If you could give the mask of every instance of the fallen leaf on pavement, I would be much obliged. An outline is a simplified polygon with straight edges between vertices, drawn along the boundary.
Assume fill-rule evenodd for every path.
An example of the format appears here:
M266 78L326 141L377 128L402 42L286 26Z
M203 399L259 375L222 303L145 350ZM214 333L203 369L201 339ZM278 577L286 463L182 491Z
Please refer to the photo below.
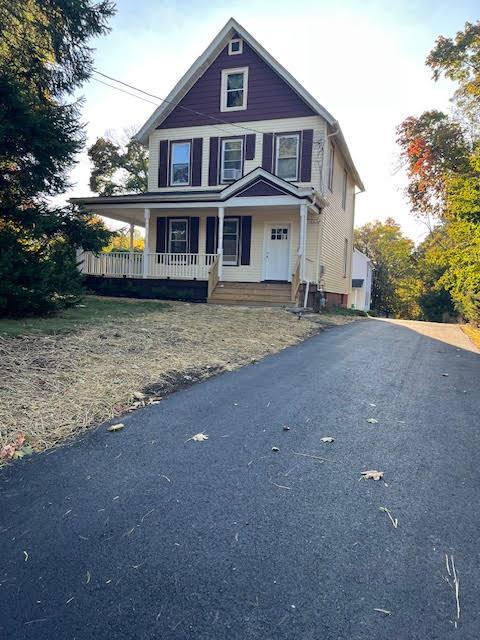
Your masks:
M335 439L333 437L327 436L329 437L322 437L321 440L322 442L327 443L333 443Z
M374 608L374 611L380 612L386 615L391 615L391 611L385 609L379 608Z
M290 429L291 428L287 425L285 425L282 427L284 431L289 431Z
M377 424L378 422L378 420L374 418L368 418L367 421L368 423L373 424Z
M146 398L145 394L141 392L137 391L136 390L133 394L133 397L138 400L142 400Z
M208 440L208 435L207 435L203 432L199 432L201 433L196 434L188 439L186 442L192 441L199 442L205 441Z
M281 450L277 447L275 446L271 448L272 452L278 452Z
M121 430L126 426L122 423L119 423L117 424L112 425L106 429L109 432L116 432Z
M442 373L441 375L444 377L448 377L450 375L447 373Z
M361 475L364 480L372 479L376 481L383 479L384 473L383 471L372 470L368 470L368 471L361 472Z

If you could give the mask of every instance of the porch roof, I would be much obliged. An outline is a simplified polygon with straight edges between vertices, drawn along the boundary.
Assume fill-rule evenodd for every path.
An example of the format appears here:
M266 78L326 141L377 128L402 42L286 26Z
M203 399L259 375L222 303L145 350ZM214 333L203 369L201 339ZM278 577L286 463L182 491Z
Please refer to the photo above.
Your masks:
M326 204L322 196L310 187L299 187L280 178L261 168L257 168L238 180L220 189L149 192L133 194L79 198L71 198L69 202L114 219L143 226L143 208L158 209L191 208L239 207L286 206L305 204L318 211Z

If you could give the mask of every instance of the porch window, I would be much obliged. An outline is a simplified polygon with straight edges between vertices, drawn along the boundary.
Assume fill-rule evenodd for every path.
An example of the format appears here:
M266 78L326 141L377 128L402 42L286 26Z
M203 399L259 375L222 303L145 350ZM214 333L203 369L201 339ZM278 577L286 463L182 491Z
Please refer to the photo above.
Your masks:
M169 253L188 253L188 219L169 219L168 242L168 249Z
M298 178L299 140L299 134L292 134L290 135L279 135L276 139L276 175L281 178L288 181L296 181Z
M248 78L248 67L242 68L222 70L221 102L220 111L230 111L246 110L247 106Z
M191 144L188 140L184 142L173 142L171 146L171 152L170 183L172 186L183 185L188 185L190 182L190 166Z
M223 264L234 266L238 265L239 251L240 222L239 218L224 218L223 235Z
M239 179L242 175L243 153L243 139L234 139L230 140L222 140L221 165L221 179L222 183L231 182Z

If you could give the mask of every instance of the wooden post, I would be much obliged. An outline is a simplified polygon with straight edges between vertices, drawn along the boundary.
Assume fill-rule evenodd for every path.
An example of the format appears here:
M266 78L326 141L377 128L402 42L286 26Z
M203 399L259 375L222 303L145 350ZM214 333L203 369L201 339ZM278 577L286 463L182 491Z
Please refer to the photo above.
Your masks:
M224 216L224 208L219 206L218 211L218 242L217 253L219 256L218 275L218 279L221 281L223 277L223 238Z
M148 249L149 235L150 215L150 211L149 207L144 209L145 233L144 248L143 257L143 278L147 278L149 270L149 259L148 261L149 255Z

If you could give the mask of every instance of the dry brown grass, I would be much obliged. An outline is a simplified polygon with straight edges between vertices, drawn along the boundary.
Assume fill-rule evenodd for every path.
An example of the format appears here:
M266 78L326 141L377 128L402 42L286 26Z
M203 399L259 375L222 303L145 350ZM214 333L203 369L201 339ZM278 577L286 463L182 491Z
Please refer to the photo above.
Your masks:
M212 306L173 302L167 311L119 317L109 316L100 324L57 335L33 335L0 338L0 449L20 432L25 434L37 451L51 447L92 425L124 412L132 402L134 392L150 387L161 394L177 386L179 382L210 375L220 370L233 369L298 342L320 329L316 325L278 309Z

